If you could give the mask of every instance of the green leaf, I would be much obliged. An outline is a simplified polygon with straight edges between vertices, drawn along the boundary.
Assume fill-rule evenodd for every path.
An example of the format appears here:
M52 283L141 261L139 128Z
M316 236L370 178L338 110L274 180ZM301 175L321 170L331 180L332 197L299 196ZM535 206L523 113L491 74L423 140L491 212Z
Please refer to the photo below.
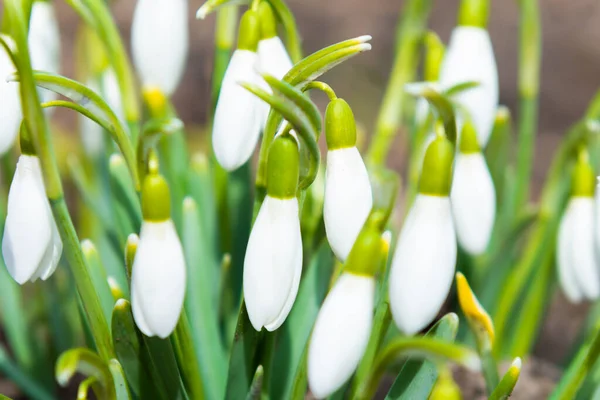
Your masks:
M205 231L201 219L198 207L193 198L188 197L184 200L183 213L182 242L186 258L187 274L187 286L185 306L190 323L195 345L195 356L199 362L207 398L222 398L224 393L226 373L226 356L219 330L218 305L217 290L213 287L218 285L218 263L208 241L210 233Z
M171 338L173 347L181 372L183 382L192 399L199 399L204 397L204 383L200 371L199 359L197 359L198 349L198 345L194 343L192 336L191 329L186 313L184 311L181 315L175 330Z
M507 400L511 395L520 375L521 367L521 359L517 357L513 362L503 377L494 391L490 394L489 400Z
M114 305L114 300L107 281L107 275L98 253L93 243L89 240L83 240L81 243L81 248L84 256L88 273L92 281L94 288L97 293L100 300L103 312L107 321L111 320L112 313Z
M77 400L88 400L88 395L91 390L98 395L103 395L103 390L98 380L95 376L90 376L85 379L79 384L77 392Z
M510 110L506 107L500 106L497 111L493 129L488 143L485 149L485 156L492 178L496 192L496 196L497 204L501 204L501 199L503 199L506 169L509 164L509 156L511 148L511 141L512 125Z
M109 162L109 169L112 186L114 190L115 196L119 203L123 206L133 223L134 227L137 227L136 232L140 229L142 216L140 200L137 194L133 188L133 182L130 175L127 172L127 167L123 158L120 154L111 154Z
M235 5L248 4L251 0L208 0L197 10L196 17L198 19L204 19L206 16L222 7Z
M127 400L131 399L125 375L122 367L118 360L112 358L109 362L109 369L111 373L115 387L116 395L116 400Z
M438 372L435 364L428 360L411 359L411 358L403 366L386 396L386 400L394 400L427 399L438 377ZM426 336L447 341L453 341L457 333L459 321L456 314L450 313L441 318L426 334Z
M96 117L91 120L103 120L102 126L108 127L108 131L111 135L119 147L126 161L136 188L140 187L137 170L135 153L129 137L128 138L127 130L113 111L103 99L101 96L81 83L59 75L38 71L34 71L34 79L37 86L47 89L64 96L70 99L80 106L70 107L77 111L82 107L89 111L84 116L88 117L90 113ZM9 79L16 82L20 79L18 75L14 75Z
M308 341L320 307L327 293L334 263L334 257L327 243L323 241L313 256L307 268L301 281L297 297L292 309L286 321L280 330L278 343L275 352L271 381L271 394L273 399L296 399L299 392L306 393L306 365L305 361Z
M20 369L14 363L9 357L3 345L0 343L0 373L13 382L27 395L34 399L41 400L51 400L56 399L54 395L48 392L46 388L42 387L38 382Z
M456 144L457 136L457 131L455 114L453 105L447 96L437 91L428 84L407 84L405 87L406 92L418 96L425 98L433 109L436 111L438 118L442 120L444 125L444 130L447 137L452 143Z
M87 377L92 376L99 382L97 395L99 398L116 399L115 389L110 371L107 364L94 352L85 348L78 348L69 350L61 355L57 361L55 374L57 382L63 387L67 385L71 379L76 373L80 373Z

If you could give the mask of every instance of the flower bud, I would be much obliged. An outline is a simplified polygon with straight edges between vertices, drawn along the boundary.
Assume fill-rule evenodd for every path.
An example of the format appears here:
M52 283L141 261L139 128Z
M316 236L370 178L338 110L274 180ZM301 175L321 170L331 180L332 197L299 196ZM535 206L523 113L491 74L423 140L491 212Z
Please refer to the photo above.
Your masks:
M456 158L451 195L452 208L458 240L462 247L469 253L474 255L481 254L486 250L492 233L496 210L496 196L492 178L484 157L480 151L473 125L468 122L464 126L460 139L459 152Z
M261 37L258 43L259 64L261 72L265 72L281 80L293 65L285 47L280 39L277 35L277 22L271 5L266 1L262 1L259 6L258 12L260 17Z
M373 202L371 185L366 167L356 146L356 127L354 117L350 106L343 99L336 99L331 101L326 110L325 123L326 142L328 146L325 190L324 213L324 220L327 237L333 251L340 260L344 261L350 252L355 241L371 210Z
M256 51L260 34L258 17L256 13L250 10L243 15L240 25L238 40L238 48L233 54L224 76L216 107L212 135L213 147L216 159L223 168L229 171L235 170L249 160L254 150L265 121L265 104L251 93L238 84L242 81L259 85L264 85L262 78L257 74L256 69L258 58Z
M489 15L489 6L490 8L489 0L462 0L459 8L458 25L461 26L471 26L485 29L487 27Z
M296 195L299 176L299 163L298 146L292 134L281 134L275 138L269 150L267 162L267 194L261 206L250 235L244 261L243 284L244 296L249 319L255 330L259 331L264 327L269 331L274 331L283 324L293 305L298 291L302 270L302 242L300 226L298 201Z
M418 191L422 194L434 196L449 196L452 180L452 165L454 161L454 147L450 141L442 135L438 135L429 145L425 153Z
M480 303L471 289L465 277L461 272L456 273L457 293L461 309L476 336L477 342L480 348L487 351L491 350L495 337L495 333L492 319Z
M184 300L186 280L186 265L182 246L170 216L170 199L168 186L163 177L159 175L156 159L151 159L149 172L144 181L142 189L142 205L143 221L133 262L131 282L131 294L133 314L137 327L147 336L158 336L162 338L168 337L173 331L179 320ZM131 245L135 241L128 240L128 251Z
M132 23L132 48L133 58L144 88L158 88L167 96L172 95L180 81L183 74L188 53L188 47L187 0L139 0L136 7Z
M596 258L594 222L594 174L591 166L587 158L587 152L580 155L573 170L571 196L559 225L557 251L557 261L559 282L565 294L570 301L576 303L583 299L596 300L600 295L600 275Z
M22 118L22 113L20 101L19 84L6 81L6 77L15 72L15 68L9 55L3 46L0 46L0 105L0 121L3 121L0 125L0 154L4 154L11 148L14 143L19 130Z

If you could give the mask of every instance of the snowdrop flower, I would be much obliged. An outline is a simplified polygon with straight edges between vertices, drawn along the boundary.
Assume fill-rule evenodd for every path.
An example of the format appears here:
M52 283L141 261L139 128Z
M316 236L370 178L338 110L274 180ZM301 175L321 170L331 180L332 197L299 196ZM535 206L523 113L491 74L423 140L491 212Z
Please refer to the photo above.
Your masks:
M574 168L572 181L571 196L564 214L561 219L558 234L557 258L558 274L560 285L565 294L570 301L576 303L584 299L593 300L598 298L600 294L600 279L594 244L594 174L592 168L587 159L587 153L580 156Z
M256 71L258 61L257 48L259 36L259 21L256 13L250 10L241 18L238 40L238 47L233 54L224 76L216 108L212 136L213 147L216 159L223 168L229 171L235 170L249 160L256 146L264 120L264 104L261 100L238 84L242 81L261 85L263 81Z
M11 184L8 199L7 213L2 244L2 251L7 268L10 274L17 283L24 284L27 280L32 282L40 278L46 281L55 271L62 253L62 242L45 191L40 162L34 151L25 129L22 129L21 148L22 154L19 158L13 180Z
M133 262L131 284L131 295L134 320L141 332L148 336L168 337L174 330L179 320L183 305L186 283L186 267L182 246L170 216L170 198L169 189L166 181L158 172L158 163L155 158L151 158L150 165L150 170L144 181L142 191L142 210L143 218L136 255Z
M328 149L325 187L324 212L324 221L327 237L333 251L340 260L344 261L348 255L358 235L372 208L372 191L366 167L356 146L356 128L353 113L348 103L341 99L333 99L326 109L325 124L326 137Z
M28 41L31 57L31 61L33 69L54 73L58 73L60 68L60 37L57 20L52 2L44 0L37 0L32 4ZM57 94L49 90L43 89L39 89L42 103L53 100L57 97Z
M0 46L0 121L3 121L0 125L0 154L6 153L13 145L17 135L22 118L22 114L20 101L19 84L6 81L7 77L13 74L16 70L9 55L3 46Z
M475 126L480 147L485 148L492 131L499 98L497 69L490 37L486 29L488 16L489 0L462 0L458 25L453 31L442 67L440 78L440 83L443 88L447 89L457 84L468 81L474 81L479 83L478 87L457 94L455 98L458 103L464 106ZM459 118L458 125L459 133L465 118Z
M248 316L255 330L259 331L264 327L269 331L274 331L282 325L290 311L297 295L302 269L302 245L299 216L299 208L296 196L299 174L299 160L298 145L292 134L282 134L275 138L269 150L267 162L267 194L261 206L250 235L244 260L243 287Z
M360 234L349 256L343 272L327 296L318 314L312 334L308 352L308 381L312 394L317 398L326 398L342 386L353 374L365 352L372 328L376 283L374 277L381 265L384 257L384 248L388 247L381 237L382 223L381 214L373 213Z
M459 244L463 247L465 251L473 255L480 255L486 250L494 224L496 208L496 197L492 179L484 157L479 147L475 130L472 124L467 121L463 128L460 140L459 152L456 157L451 195L452 210Z
M389 289L390 303L394 321L401 331L407 334L414 334L426 327L437 315L451 287L456 261L456 239L449 196L451 184L454 147L444 136L438 135L426 151L417 195L413 205L407 216L398 240L391 267Z
M277 35L277 22L272 8L267 1L262 1L259 6L259 10L261 30L261 38L258 44L258 50L260 70L269 74L280 80L284 77L287 72L291 69L293 65L285 47L281 40Z
M132 23L132 50L134 61L142 82L144 89L151 88L158 88L167 96L172 95L180 81L184 71L188 53L188 8L187 0L138 0Z

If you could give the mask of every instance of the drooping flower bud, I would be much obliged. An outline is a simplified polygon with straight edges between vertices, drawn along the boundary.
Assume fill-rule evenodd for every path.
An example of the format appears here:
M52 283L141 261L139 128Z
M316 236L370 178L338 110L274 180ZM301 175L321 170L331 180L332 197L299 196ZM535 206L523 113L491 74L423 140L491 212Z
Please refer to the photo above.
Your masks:
M468 122L464 125L460 139L459 152L456 157L451 195L452 210L459 244L469 253L475 255L483 253L486 249L491 236L495 218L496 206L496 196L491 175L483 155L478 144L475 130L472 124Z
M256 71L258 59L257 49L260 33L259 19L256 12L248 10L241 19L238 38L238 47L233 54L224 76L216 108L212 136L213 147L216 159L223 168L229 171L235 170L249 160L256 146L264 120L264 103L248 91L238 84L242 81L261 85L263 81Z
M337 390L352 376L365 352L372 328L376 281L374 277L381 265L386 246L390 246L382 238L381 214L373 213L360 233L350 253L343 272L327 296L320 310L316 320L309 346L308 359L308 381L312 394L317 398L326 398Z
M142 82L143 89L158 88L167 96L172 95L182 78L188 54L188 21L187 0L139 0L136 7L132 23L132 50L134 61Z
M370 212L373 204L372 191L366 167L356 146L356 126L352 111L348 103L341 99L336 99L331 101L327 108L325 118L325 130L328 149L325 186L324 215L324 220L327 237L331 247L335 254L340 260L344 261L350 252L354 243Z
M459 19L459 25L453 30L440 75L440 83L443 88L447 89L457 84L469 81L475 81L480 85L475 88L461 92L454 99L465 108L476 129L479 144L483 149L488 141L492 131L499 98L498 81L498 74L493 50L489 35L486 29L489 0L462 0ZM459 115L458 118L459 132L464 121L469 118Z
M58 73L60 68L60 38L58 25L54 9L53 2L42 0L36 0L32 5L28 38L28 44L31 57L32 69L54 73ZM57 94L52 91L44 89L39 89L42 102L50 101L56 98Z
M158 171L157 159L151 157L149 172L144 181L142 189L142 208L143 220L132 269L131 288L131 294L133 314L137 327L147 336L158 336L165 339L172 333L176 326L182 310L185 292L186 280L186 268L184 255L181 243L170 216L170 196L168 184Z
M19 158L14 177L9 190L7 213L2 244L2 251L7 268L13 279L20 284L40 278L45 281L52 275L56 268L62 253L63 245L45 191L40 162L35 152L25 127L21 132L21 148L22 154Z
M561 287L568 299L572 302L578 302L584 299L594 300L600 296L600 275L595 253L594 222L594 182L595 176L592 168L587 158L587 153L581 153L574 167L572 179L571 196L559 226L557 252L558 276Z
M269 150L267 162L267 194L261 206L250 235L244 260L243 287L246 306L250 322L258 332L264 327L269 331L274 331L282 325L290 311L297 295L302 269L302 242L300 228L298 201L296 197L299 177L299 156L297 140L290 134L282 134L275 138Z
M277 21L273 10L268 1L262 1L259 6L258 12L260 17L261 37L258 43L259 65L261 71L269 74L278 79L282 79L285 75L293 66L292 62L288 54L286 49L281 40L277 35Z
M424 328L435 318L448 294L452 283L456 262L456 238L449 197L452 178L452 165L454 157L454 146L444 136L437 136L426 151L417 195L413 205L407 216L398 240L391 267L389 286L390 306L396 324L405 334L414 334Z

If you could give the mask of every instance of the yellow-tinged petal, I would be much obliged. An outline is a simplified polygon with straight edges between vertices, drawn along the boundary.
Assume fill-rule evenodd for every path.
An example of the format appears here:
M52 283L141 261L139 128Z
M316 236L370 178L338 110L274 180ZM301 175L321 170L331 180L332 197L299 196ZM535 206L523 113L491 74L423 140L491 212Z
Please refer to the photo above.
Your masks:
M491 345L493 344L495 336L493 322L489 315L479 302L471 289L467 280L463 274L458 271L456 275L457 288L457 292L461 309L469 321L469 323L473 325L478 329L487 333Z

